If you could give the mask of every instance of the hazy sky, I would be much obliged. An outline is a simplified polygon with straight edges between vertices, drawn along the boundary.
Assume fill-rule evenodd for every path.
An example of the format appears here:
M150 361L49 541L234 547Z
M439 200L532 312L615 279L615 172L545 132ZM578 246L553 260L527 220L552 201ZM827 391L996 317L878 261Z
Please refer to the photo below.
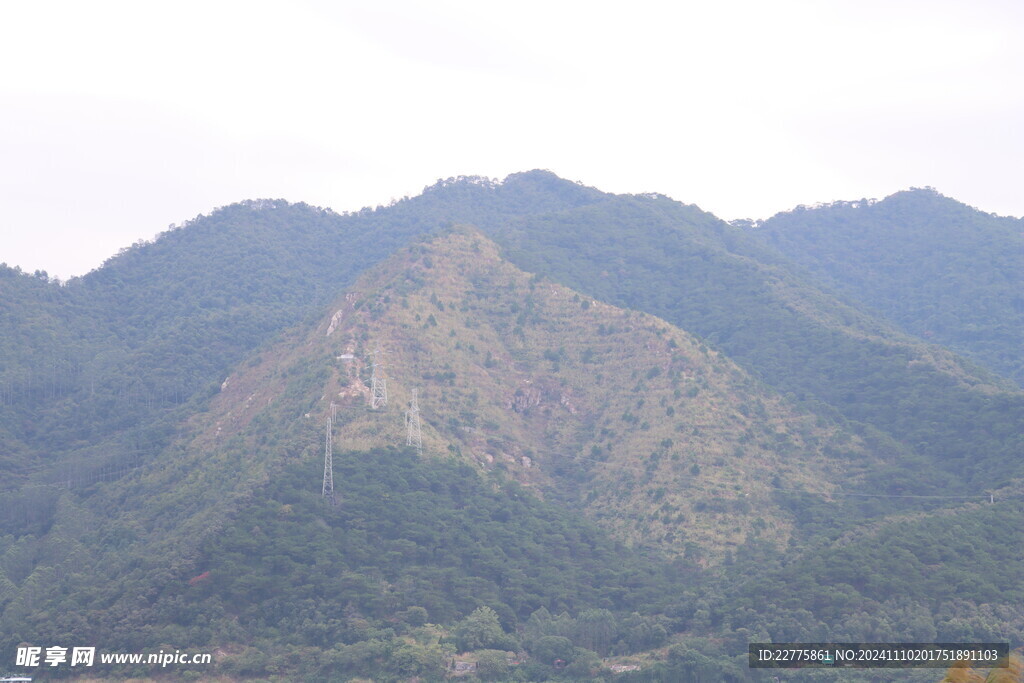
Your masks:
M44 1L0 0L0 261L64 277L85 273L123 247L222 204L266 196L351 211L417 193L440 177L467 175L501 176L538 167L611 192L660 192L728 218L765 217L798 204L882 196L912 186L928 186L989 212L1024 215L1024 4L1017 0L942 0L589 2L459 0L347 2Z

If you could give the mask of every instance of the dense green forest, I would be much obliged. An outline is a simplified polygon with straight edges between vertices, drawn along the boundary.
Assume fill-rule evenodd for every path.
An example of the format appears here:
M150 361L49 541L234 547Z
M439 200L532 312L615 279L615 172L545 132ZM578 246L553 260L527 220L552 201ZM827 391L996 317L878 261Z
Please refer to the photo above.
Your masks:
M111 648L222 648L216 672L232 677L441 679L456 656L475 662L479 680L772 680L745 667L750 640L1009 640L1015 647L1024 633L1021 557L1024 394L1009 380L1019 368L1020 306L1013 225L926 192L905 193L876 204L795 211L757 227L735 226L659 195L614 196L536 170L499 181L451 178L393 205L346 215L276 199L227 206L120 253L94 272L66 283L0 266L0 653L6 658L18 643L89 637ZM323 433L312 425L328 389L358 390L358 374L332 385L342 349L314 344L347 289L355 325L344 332L363 345L386 322L435 367L417 368L417 377L451 403L426 437L443 457L420 458L396 448L340 448L334 457L341 504L327 507L319 497ZM433 238L462 223L479 227L526 276L482 261L469 292L458 291ZM744 500L740 478L709 496L715 468L749 470L770 492L762 511ZM666 528L657 547L624 536L601 498L630 502L637 527ZM539 464L550 480L498 463L469 460L469 442ZM733 523L743 542L729 552L705 552L691 539ZM485 410L484 374L525 388ZM801 470L801 476L760 474L767 457ZM360 438L375 439L374 415L359 413ZM551 410L564 410L580 423L557 432ZM612 662L638 663L640 672L614 673ZM730 425L725 453L714 420ZM611 312L604 302L661 318ZM621 374L600 365L620 352ZM847 229L849 240L818 237Z
M1020 353L1024 334L1024 220L986 214L925 188L895 194L880 201L841 202L779 214L749 230L749 234L775 248L831 288L877 312L910 333L925 340L943 344L1024 385L1024 354Z
M307 484L317 479L316 465L309 463L280 478L256 506L205 549L200 564L211 576L185 599L193 608L227 619L280 652L298 646L320 648L329 662L335 656L353 673L374 674L384 659L373 647L406 647L425 669L395 672L408 675L443 672L440 666L454 652L487 649L536 652L547 632L542 624L524 642L518 626L542 621L545 614L565 615L557 633L602 654L633 652L659 646L667 640L665 609L682 591L684 576L609 541L605 533L511 483L489 483L463 462L425 462L408 451L350 452L335 460L337 480L345 482L339 506L327 506ZM419 649L400 638L427 623L453 624L448 641L438 642L437 629L418 631ZM474 616L495 615L494 623L472 624ZM565 659L594 656L569 649ZM587 632L587 619L603 621Z
M222 669L233 675L266 675L299 665L298 674L321 679L347 674L399 681L415 675L438 679L455 653L479 650L530 651L540 662L528 671L571 679L597 665L597 654L630 653L664 644L672 621L664 612L675 608L687 582L685 573L611 541L605 532L562 507L542 501L514 482L484 478L473 468L455 459L423 460L411 451L338 452L334 459L340 494L337 505L327 505L310 482L318 479L323 467L315 456L287 467L259 490L222 532L205 540L189 573L167 576L154 588L148 580L132 579L154 593L140 610L95 624L93 631L130 649L175 642L197 650L225 643L246 644ZM50 597L7 636L16 642L24 635L57 641L84 633L75 613ZM544 658L548 649L578 666L558 674ZM103 598L101 594L77 598L83 602Z

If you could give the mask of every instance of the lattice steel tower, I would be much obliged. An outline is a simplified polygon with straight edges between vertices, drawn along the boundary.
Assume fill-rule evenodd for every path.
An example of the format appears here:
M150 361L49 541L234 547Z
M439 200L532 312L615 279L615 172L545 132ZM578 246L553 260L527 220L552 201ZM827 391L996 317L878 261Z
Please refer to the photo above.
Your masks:
M325 446L325 455L322 496L325 501L332 505L336 503L333 484L333 469L332 420L329 416L327 420Z
M417 390L413 388L412 397L409 408L406 412L407 445L415 447L418 453L422 455L422 445L421 430L417 397Z
M372 365L371 388L371 409L376 409L387 405L387 395L386 378L383 371L383 364L377 362L377 355L383 355L378 347L372 354L373 360Z

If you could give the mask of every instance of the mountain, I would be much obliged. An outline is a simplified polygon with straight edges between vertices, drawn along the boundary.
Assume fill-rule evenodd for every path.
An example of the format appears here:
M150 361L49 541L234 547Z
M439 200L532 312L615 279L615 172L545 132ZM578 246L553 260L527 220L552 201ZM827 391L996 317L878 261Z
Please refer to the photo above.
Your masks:
M651 316L620 310L525 273L501 259L498 247L478 231L464 228L399 252L361 277L317 325L302 324L251 357L224 381L206 410L192 416L168 449L113 482L49 491L52 518L46 530L0 544L7 594L4 640L101 636L130 647L154 640L226 647L272 638L315 649L381 638L378 622L419 616L447 623L483 605L496 610L509 630L538 610L644 610L663 633L665 596L691 590L695 575L752 536L781 549L793 538L794 517L777 499L780 489L827 493L854 482L873 459L858 439L793 408L693 337ZM420 390L426 461L395 451L405 440L402 406L414 388ZM383 347L390 403L376 410L367 408L366 355L376 344ZM322 429L334 412L338 507L319 501L323 460ZM291 636L265 622L268 610L297 629ZM671 555L679 556L687 572L666 574ZM308 602L316 616L294 614L295 601ZM64 593L78 596L76 607L58 603ZM581 521L575 508L599 524ZM651 547L667 555L647 558ZM36 587L59 586L56 595ZM659 643L637 636L640 646Z
M804 276L780 254L752 239L747 233L695 208L658 196L608 198L606 202L542 216L525 217L512 223L498 240L507 246L510 260L526 270L543 274L591 296L620 306L651 313L704 338L757 377L824 416L846 420L898 442L918 457L894 454L892 463L903 472L881 471L877 485L889 493L938 493L1005 485L1021 474L1016 454L1024 447L1019 427L1024 421L1024 392L939 346L920 343L852 303L841 301Z
M224 207L117 255L90 275L66 283L0 268L0 636L5 654L20 642L96 641L130 650L154 646L219 648L218 672L237 677L300 676L438 677L455 651L524 650L531 656L515 674L532 679L611 677L596 658L644 654L649 678L749 680L743 653L751 639L887 639L904 633L950 640L1019 638L1021 597L1013 556L1024 515L1019 508L1024 392L939 344L925 344L748 230L659 195L615 196L537 170L504 179L452 178L391 206L344 215L300 204L265 199ZM325 429L333 404L336 507L321 501ZM366 407L372 350L378 348L391 399L380 411ZM404 409L417 389L425 457L405 447ZM555 658L571 663L564 674L552 669Z
M1024 228L1024 220L986 214L927 188L896 193L880 201L841 202L777 214L749 231L751 235L778 250L825 285L893 322L909 334L946 346L1024 385Z
M938 347L925 345L820 288L781 254L711 215L658 195L614 196L564 181L547 172L532 171L498 182L473 178L449 179L395 205L342 216L314 207L264 200L231 205L121 253L95 272L55 289L68 303L60 307L65 320L49 322L42 344L13 336L2 343L32 363L5 368L0 384L18 388L20 407L4 407L0 422L32 452L45 452L77 476L95 476L97 442L103 441L104 467L127 467L140 453L166 444L176 420L202 403L237 361L290 325L319 311L339 289L350 286L360 272L401 246L456 222L476 225L504 248L510 261L596 299L653 314L706 339L754 375L830 419L853 420L886 436L926 460L909 464L907 469L927 472L917 491L949 489L960 479L989 487L1015 475L1003 466L1020 447L1021 393ZM54 367L67 367L57 395L47 393ZM13 319L9 332L24 327Z
M617 309L521 271L500 258L498 246L474 229L463 230L399 253L363 278L305 342L291 345L286 360L245 375L235 391L258 404L283 365L310 368L310 358L333 359L315 411L324 414L327 403L335 402L341 442L363 449L406 440L400 410L384 421L381 412L363 410L369 391L365 359L375 343L384 351L392 405L404 406L416 388L424 417L424 444L435 453L459 453L486 469L495 468L589 512L625 542L679 552L686 546L715 556L740 544L748 534L763 534L782 546L788 539L793 520L772 497L776 488L804 488L822 493L842 483L852 487L874 460L859 439L790 406L699 340L651 316Z
M360 273L408 242L459 220L481 223L536 210L572 207L591 201L601 193L543 174L520 174L500 183L473 178L442 180L419 196L388 207L342 215L321 208L275 200L248 201L221 208L170 229L151 242L141 242L121 251L93 272L62 284L5 267L0 272L0 299L6 302L0 334L0 386L6 399L0 402L0 428L27 447L8 474L36 472L32 480L97 476L97 467L128 467L143 452L165 446L177 420L203 403L232 367L250 351L306 317L317 314L339 290L351 285ZM6 485L25 480L23 473ZM50 472L59 462L63 472Z

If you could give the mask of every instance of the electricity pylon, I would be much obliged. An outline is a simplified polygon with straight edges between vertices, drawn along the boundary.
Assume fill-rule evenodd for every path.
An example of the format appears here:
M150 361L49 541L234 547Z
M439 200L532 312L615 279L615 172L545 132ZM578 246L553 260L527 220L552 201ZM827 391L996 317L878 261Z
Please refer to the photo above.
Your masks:
M332 505L336 503L334 493L333 480L332 425L332 420L329 416L327 420L325 450L324 472L323 479L322 496L325 501Z
M379 347L371 354L373 357L371 383L371 409L375 410L379 407L386 406L387 402L387 395L386 378L383 372L383 364L377 362L377 355L383 355Z
M413 388L412 397L409 408L406 412L407 445L415 447L418 453L422 455L422 445L421 430L417 397L417 390Z

